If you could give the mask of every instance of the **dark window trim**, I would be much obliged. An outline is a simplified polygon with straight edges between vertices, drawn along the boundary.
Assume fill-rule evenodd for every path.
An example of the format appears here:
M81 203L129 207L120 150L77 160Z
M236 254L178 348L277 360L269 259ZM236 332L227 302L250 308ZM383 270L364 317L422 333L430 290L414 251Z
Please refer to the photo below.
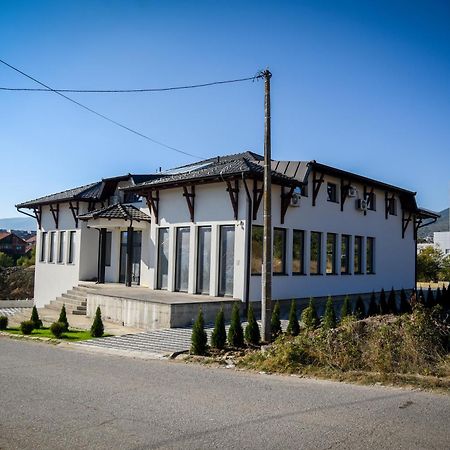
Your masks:
M274 244L275 239L274 238L276 229L277 230L282 231L284 235L283 251L282 253L283 257L282 261L283 271L281 272L272 272L273 276L283 276L288 275L286 265L286 258L287 236L287 228L278 227L274 227L273 232L272 247ZM272 269L273 267L273 255L272 257ZM272 250L272 256L273 254L273 248Z
M319 275L323 275L322 264L322 232L316 231L311 231L310 233L309 246L310 250L309 255L310 253L309 264L309 275L315 276ZM318 272L315 272L311 273L311 265L312 259L311 260L312 251L311 253L312 244L311 246L312 238L313 234L318 234L319 236L319 244L318 261L317 259L318 265Z
M340 247L341 245L340 251L341 249L341 258L339 262L339 267L340 275L352 275L352 270L350 266L351 244L351 235L347 234L341 234ZM346 246L346 271L342 271L342 243L344 239L343 240L344 236L346 238L345 240L347 245Z
M76 231L74 230L69 230L68 239L68 249L67 260L67 264L71 265L75 265L74 251Z
M363 236L359 235L355 235L354 237L353 256L353 274L356 275L360 275L364 274L363 270L363 266L362 262L363 254L362 248ZM355 266L356 247L357 249L356 242L357 238L359 238L359 240L360 244L358 249L359 263L357 270Z
M339 204L339 200L337 184L336 183L328 182L327 183L327 201L333 203ZM331 198L330 200L328 188L332 186L334 187L334 199Z
M296 272L298 271L292 271L292 275L298 276L299 275L306 275L305 266L305 230L299 229L292 229L292 264L294 263L294 259L293 255L294 249L294 236L295 232L300 232L302 235L302 241L301 268L303 270Z
M156 289L159 290L168 290L169 284L169 279L167 288L161 288L160 275L160 259L161 255L160 240L161 230L166 230L168 231L169 241L170 241L170 228L168 227L158 227L157 230L157 240L156 238L157 246L157 258L156 267L157 271L156 276ZM170 242L169 243L169 249L170 247ZM175 241L177 241L176 240L176 236L175 237ZM177 243L175 242L175 247ZM176 248L175 251L176 253Z
M366 238L366 274L369 275L374 275L376 274L375 267L375 238L371 236L367 237ZM367 251L368 247L367 243L370 239L373 243L372 248L372 253L371 262L372 270L369 272L367 269Z
M325 274L328 275L337 275L337 249L338 241L337 237L338 237L337 233L330 232L326 232L326 257ZM328 236L333 234L334 238L334 245L333 258L333 262L332 267L333 271L329 273L327 272L328 254Z

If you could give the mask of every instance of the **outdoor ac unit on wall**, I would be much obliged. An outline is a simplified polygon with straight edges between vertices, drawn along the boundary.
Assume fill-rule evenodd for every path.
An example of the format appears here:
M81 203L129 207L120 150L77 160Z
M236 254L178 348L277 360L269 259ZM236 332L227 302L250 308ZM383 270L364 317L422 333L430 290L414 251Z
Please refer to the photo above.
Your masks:
M353 198L357 196L357 189L353 186L348 186L348 197Z
M356 208L362 211L367 211L368 209L368 204L367 200L363 199L358 199L356 202Z
M300 205L301 194L296 192L294 192L290 200L290 206L293 207L299 207Z

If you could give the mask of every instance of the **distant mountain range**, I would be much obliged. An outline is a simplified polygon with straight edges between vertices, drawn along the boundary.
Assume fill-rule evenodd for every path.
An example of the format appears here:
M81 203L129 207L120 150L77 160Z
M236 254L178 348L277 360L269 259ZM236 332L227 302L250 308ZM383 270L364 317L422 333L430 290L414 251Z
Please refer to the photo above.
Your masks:
M11 230L15 230L32 231L36 230L37 225L36 224L36 220L32 218L28 217L16 217L14 218L8 218L0 219L0 229Z
M441 216L436 222L428 226L419 229L418 233L418 237L421 238L432 237L434 232L445 231L450 231L449 226L449 208L439 212Z

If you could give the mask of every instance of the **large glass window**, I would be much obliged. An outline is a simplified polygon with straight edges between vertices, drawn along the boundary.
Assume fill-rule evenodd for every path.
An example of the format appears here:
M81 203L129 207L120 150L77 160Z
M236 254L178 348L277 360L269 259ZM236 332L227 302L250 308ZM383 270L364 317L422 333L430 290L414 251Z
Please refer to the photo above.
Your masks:
M50 232L50 242L49 255L48 262L52 263L55 262L55 254L56 236L56 232Z
M41 235L41 239L40 258L40 262L45 262L46 253L47 241L47 232L42 232Z
M251 265L251 274L261 274L262 268L263 246L263 226L253 225L252 228L252 246L251 250L252 254Z
M376 210L376 197L374 192L370 192L366 195L367 205L368 209L374 211Z
M282 228L275 228L273 238L273 274L286 274L285 262L286 234L286 229Z
M304 230L293 230L293 241L292 264L292 270L293 274L304 274Z
M336 234L332 233L327 233L327 254L326 273L329 274L336 274L336 250L337 238Z
M211 252L211 227L203 226L198 228L198 237L197 260L197 293L202 294L209 294L210 290L210 274Z
M189 268L190 237L190 227L182 227L177 229L176 244L176 267L175 288L177 291L188 292Z
M321 274L321 232L311 232L310 247L310 274L314 275L315 274Z
M66 246L66 233L65 231L61 231L59 234L59 246L58 259L58 263L64 263Z
M112 233L111 231L107 231L106 234L106 239L105 243L106 247L105 258L105 265L106 267L110 267L111 265L111 258L112 238Z
M74 263L75 244L75 240L76 232L74 231L69 231L69 247L68 258L67 262L70 264Z
M354 241L354 273L357 274L361 274L362 272L362 237L360 236L355 236Z
M333 183L328 182L327 185L327 200L331 202L338 202L337 197L337 185Z
M158 289L168 289L168 272L169 250L169 228L159 228L158 237L158 276L157 285Z
M374 263L375 239L372 237L367 237L366 244L366 273L369 274L374 274L375 272L374 267Z
M220 226L220 240L219 263L219 295L224 296L233 296L234 278L234 255L235 233L235 225L227 226Z
M348 235L343 234L341 237L341 274L350 274L350 236Z

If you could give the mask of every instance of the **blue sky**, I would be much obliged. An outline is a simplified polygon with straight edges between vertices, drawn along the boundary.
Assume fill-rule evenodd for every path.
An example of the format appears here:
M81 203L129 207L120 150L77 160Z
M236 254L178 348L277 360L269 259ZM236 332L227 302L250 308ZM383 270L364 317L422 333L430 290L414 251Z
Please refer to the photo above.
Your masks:
M417 191L419 204L438 211L448 206L449 193L450 139L450 1L230 1L40 1L0 0L0 58L56 88L131 88L172 86L249 76L268 66L272 72L272 143L274 159L312 159ZM18 216L13 204L106 177L130 172L143 173L186 163L194 160L153 144L96 117L51 93L0 92L0 217ZM114 95L72 94L73 98L156 139L183 150L206 157L249 150L263 153L263 82L248 83L166 93ZM0 87L37 87L34 83L0 64Z

